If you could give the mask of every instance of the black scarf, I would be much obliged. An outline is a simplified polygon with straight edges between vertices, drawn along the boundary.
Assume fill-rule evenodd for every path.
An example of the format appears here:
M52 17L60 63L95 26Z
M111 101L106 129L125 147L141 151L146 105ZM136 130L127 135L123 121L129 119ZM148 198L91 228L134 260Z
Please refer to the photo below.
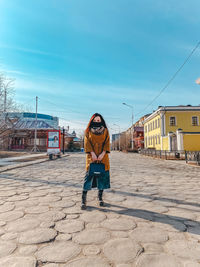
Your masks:
M105 128L103 123L101 122L91 122L90 127L90 128L92 132L93 133L97 135L99 135L103 134Z

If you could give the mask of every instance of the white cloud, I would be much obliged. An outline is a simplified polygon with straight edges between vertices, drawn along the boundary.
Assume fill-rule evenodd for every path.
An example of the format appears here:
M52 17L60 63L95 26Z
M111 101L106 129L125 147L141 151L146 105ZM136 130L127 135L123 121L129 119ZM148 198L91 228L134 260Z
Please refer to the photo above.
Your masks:
M31 49L23 47L13 46L6 44L0 43L0 47L10 49L24 52L29 53L41 55L47 56L60 57L61 57L60 55L53 53L46 52L41 50Z

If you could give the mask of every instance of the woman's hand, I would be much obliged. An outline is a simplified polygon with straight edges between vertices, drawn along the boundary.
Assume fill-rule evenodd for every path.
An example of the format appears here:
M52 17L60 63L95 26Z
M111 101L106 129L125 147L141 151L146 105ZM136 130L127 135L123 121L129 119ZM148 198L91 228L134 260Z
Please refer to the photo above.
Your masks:
M95 153L93 152L91 152L92 159L93 163L95 161L97 161L97 157Z
M103 159L106 153L106 151L104 151L98 156L97 160L100 161Z

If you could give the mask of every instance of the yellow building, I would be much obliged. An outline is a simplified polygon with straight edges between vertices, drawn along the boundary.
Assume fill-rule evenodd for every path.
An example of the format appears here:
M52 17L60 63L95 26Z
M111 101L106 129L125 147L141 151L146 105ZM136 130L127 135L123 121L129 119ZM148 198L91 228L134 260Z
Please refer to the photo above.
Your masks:
M170 106L160 107L148 117L144 120L144 138L145 148L150 148L158 150L166 150L170 151L177 150L200 151L200 120L199 122L200 114L200 106L193 106L189 105L187 106Z

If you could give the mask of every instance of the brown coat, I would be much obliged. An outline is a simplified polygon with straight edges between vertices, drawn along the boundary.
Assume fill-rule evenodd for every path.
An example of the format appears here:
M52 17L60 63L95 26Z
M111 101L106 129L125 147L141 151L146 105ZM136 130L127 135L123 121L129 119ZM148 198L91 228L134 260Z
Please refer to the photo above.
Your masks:
M106 153L102 161L105 165L105 169L107 172L110 168L109 162L109 158L108 153L110 153L110 137L107 129L105 129L103 133L104 134L98 135L93 134L90 130L89 132L86 136L85 134L84 143L84 147L86 154L87 152L86 163L86 169L88 172L90 163L92 163L92 158L90 152L94 151L93 152L97 155L97 157L101 154L102 150L102 146L105 139L106 139L105 145L104 146L103 151L106 151ZM106 138L107 135L107 140ZM91 145L90 143L91 141ZM93 148L92 146L93 144Z

